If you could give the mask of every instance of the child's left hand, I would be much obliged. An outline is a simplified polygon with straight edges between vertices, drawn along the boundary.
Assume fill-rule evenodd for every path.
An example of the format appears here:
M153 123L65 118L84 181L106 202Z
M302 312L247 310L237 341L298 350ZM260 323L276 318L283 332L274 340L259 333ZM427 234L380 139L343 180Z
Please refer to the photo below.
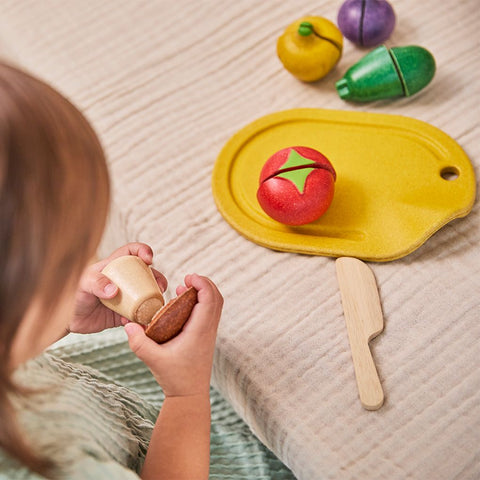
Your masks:
M76 295L74 316L68 327L68 331L74 333L96 333L108 328L116 327L127 324L127 319L109 309L100 302L99 298L112 298L118 293L118 287L105 276L101 272L104 267L115 258L126 255L135 255L142 259L147 265L151 265L153 256L152 250L148 245L141 243L129 243L113 252L109 257L87 267L82 275ZM167 280L161 273L152 268L153 273L162 292L167 289Z

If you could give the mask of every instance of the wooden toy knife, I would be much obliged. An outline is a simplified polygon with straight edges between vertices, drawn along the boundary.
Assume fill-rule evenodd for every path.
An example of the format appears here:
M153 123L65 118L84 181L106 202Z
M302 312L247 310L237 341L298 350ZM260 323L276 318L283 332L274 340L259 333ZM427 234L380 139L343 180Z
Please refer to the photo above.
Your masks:
M342 257L336 260L337 277L340 289L344 313L352 355L360 400L364 408L368 410L377 410L383 405L384 395L373 358L369 346L369 341L382 332L384 323L380 300L374 275L371 269L364 263L356 258Z

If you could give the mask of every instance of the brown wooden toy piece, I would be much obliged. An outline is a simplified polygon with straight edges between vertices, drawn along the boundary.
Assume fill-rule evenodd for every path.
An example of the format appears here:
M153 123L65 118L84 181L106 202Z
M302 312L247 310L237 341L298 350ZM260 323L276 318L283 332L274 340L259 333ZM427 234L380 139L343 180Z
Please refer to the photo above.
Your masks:
M158 343L164 343L171 339L179 333L188 319L197 301L197 291L192 287L177 297L171 300L155 314L152 320L145 331L146 335Z

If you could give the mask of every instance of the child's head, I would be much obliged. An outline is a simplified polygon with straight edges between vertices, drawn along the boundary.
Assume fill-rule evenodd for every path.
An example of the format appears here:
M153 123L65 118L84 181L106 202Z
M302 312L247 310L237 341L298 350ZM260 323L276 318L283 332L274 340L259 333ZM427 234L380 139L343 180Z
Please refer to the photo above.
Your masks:
M58 313L71 311L75 289L81 273L87 262L94 254L102 234L107 213L109 193L108 173L102 148L94 132L82 114L62 96L44 83L12 67L0 62L0 251L0 357L0 446L35 470L40 465L20 443L7 412L8 404L7 392L15 389L10 379L11 368L31 356L38 354L64 331L69 318L64 318Z

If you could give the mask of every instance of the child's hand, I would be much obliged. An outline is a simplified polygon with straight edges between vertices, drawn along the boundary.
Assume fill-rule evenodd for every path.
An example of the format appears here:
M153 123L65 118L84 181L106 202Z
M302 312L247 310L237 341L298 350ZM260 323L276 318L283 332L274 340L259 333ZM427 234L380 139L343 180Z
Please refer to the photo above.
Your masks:
M139 257L149 266L152 262L153 254L152 250L148 245L141 243L129 243L113 252L109 257L97 263L88 266L82 274L76 296L76 302L74 316L67 330L73 333L92 333L99 332L107 328L117 327L126 324L128 320L109 309L100 302L99 298L113 298L118 292L118 287L105 276L101 272L105 266L115 258L126 255L134 255ZM152 269L158 284L162 292L167 288L167 281L163 275L154 269Z
M207 278L194 274L185 276L185 286L177 287L177 294L181 294L188 287L194 287L198 292L198 302L195 306L189 319L180 334L165 344L159 345L145 335L143 327L133 322L125 325L130 347L135 354L148 366L167 397L189 396L209 393L210 380L217 329L221 314L223 303L223 298L214 283Z

